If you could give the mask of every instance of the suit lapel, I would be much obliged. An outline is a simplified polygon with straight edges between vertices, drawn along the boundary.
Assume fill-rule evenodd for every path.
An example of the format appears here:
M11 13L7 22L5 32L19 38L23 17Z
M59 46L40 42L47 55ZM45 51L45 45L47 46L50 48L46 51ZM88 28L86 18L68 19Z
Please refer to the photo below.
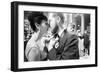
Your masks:
M65 42L68 36L69 36L67 32L64 32L62 37L60 37L60 45L62 46Z

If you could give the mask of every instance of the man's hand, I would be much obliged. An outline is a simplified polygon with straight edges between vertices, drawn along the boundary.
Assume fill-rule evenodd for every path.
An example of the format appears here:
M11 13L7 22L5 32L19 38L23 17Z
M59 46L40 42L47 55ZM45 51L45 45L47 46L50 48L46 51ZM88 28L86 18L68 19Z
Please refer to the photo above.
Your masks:
M50 41L50 42L47 48L48 48L48 51L50 51L53 47L55 44L55 43L58 39L59 38L54 39L56 38L52 38Z

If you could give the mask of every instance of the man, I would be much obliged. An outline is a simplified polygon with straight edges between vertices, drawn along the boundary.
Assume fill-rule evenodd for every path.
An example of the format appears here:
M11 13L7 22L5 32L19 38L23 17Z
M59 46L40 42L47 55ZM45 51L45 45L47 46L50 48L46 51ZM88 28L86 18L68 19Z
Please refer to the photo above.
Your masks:
M67 31L64 27L64 17L62 13L52 13L51 17L49 18L50 24L50 26L52 29L53 34L55 34L59 36L56 38L52 38L50 41L50 43L48 47L48 59L51 60L62 60L75 59L79 59L79 55L78 44L78 40L76 35L70 33L71 31L71 26L70 28L68 24L67 29Z

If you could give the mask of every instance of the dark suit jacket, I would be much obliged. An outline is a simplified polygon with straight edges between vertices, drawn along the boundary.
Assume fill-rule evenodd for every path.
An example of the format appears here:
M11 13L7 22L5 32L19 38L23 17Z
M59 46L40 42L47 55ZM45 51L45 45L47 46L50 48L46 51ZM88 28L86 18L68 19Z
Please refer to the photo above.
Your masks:
M64 36L61 38L59 42L60 44L57 48L53 47L48 53L48 59L51 60L62 60L75 59L79 59L79 55L78 42L78 37L75 35L70 34L67 32L65 32Z

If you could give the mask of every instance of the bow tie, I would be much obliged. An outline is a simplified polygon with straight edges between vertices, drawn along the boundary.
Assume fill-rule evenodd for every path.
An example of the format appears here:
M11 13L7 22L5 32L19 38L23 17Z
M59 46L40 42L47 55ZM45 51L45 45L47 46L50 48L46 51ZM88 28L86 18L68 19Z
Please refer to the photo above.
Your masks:
M54 36L54 38L60 38L60 37L57 32Z

